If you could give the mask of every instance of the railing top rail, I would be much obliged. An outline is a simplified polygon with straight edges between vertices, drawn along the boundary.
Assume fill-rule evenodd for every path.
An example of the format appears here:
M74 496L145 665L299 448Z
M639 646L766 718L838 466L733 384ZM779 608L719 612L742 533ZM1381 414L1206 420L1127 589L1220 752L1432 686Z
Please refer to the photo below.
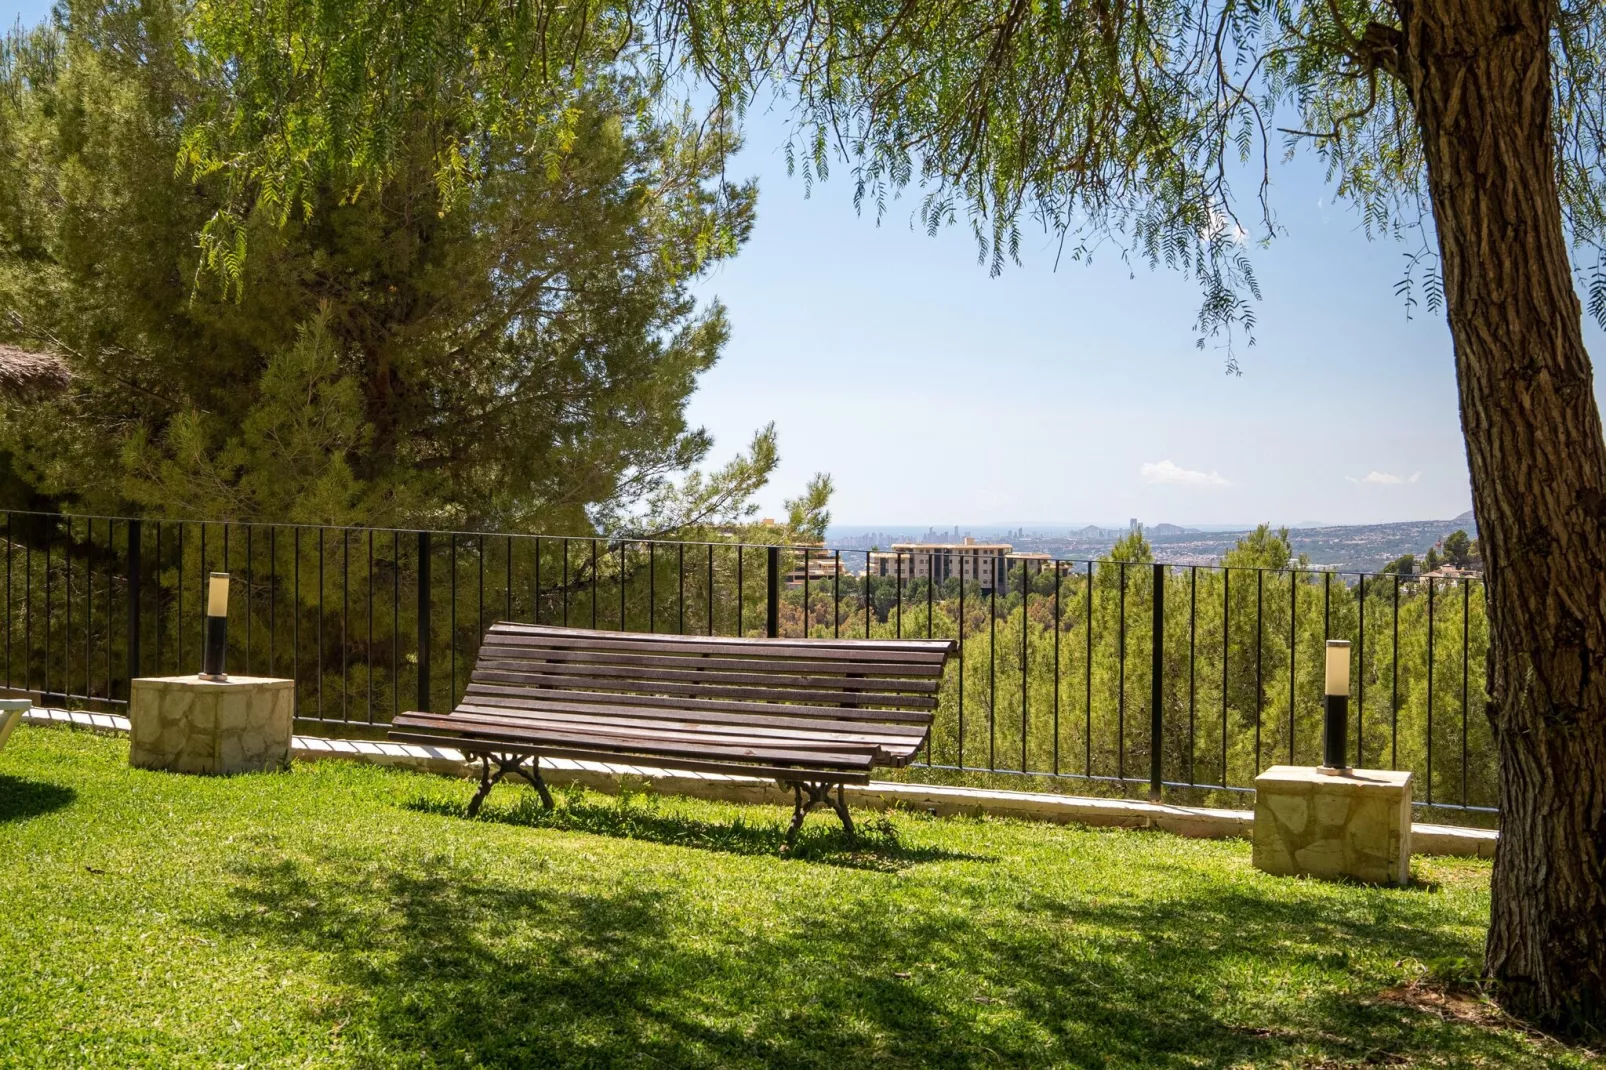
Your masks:
M944 549L886 551L812 544L747 542L725 539L678 539L604 532L574 534L496 531L472 529L401 527L386 525L349 525L246 519L204 519L156 516L141 517L92 513L66 513L37 510L0 509L0 516L25 516L68 521L79 520L203 526L224 526L411 535L425 534L451 537L536 539L606 544L613 551L622 546L658 545L749 550L777 548L795 553L826 556L844 555L865 556L874 553L913 558L946 553ZM1282 566L1229 565L1218 562L1125 561L1108 557L1061 557L1034 558L1044 567L1101 565L1162 566L1174 571L1198 569L1235 572L1393 579L1406 583L1443 579L1485 580L1483 572L1456 577L1396 574L1377 570ZM954 551L966 548L955 543Z

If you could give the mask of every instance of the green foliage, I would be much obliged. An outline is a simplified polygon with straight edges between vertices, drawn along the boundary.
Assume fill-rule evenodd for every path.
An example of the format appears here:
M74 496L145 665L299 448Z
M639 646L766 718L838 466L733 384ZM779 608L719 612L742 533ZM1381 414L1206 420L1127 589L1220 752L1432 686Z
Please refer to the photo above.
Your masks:
M1417 566L1415 554L1407 553L1391 561L1381 569L1382 573L1409 577L1415 574Z
M1443 544L1446 558L1450 564L1457 568L1465 569L1472 565L1475 555L1475 545L1465 530L1459 530L1446 537Z
M613 47L554 49L554 73L482 96L497 50L458 16L430 5L338 12L339 44L326 53L275 60L259 29L293 23L312 9L293 2L270 11L236 3L114 5L86 2L65 5L62 26L13 35L0 54L0 151L14 165L0 179L0 336L65 353L76 377L70 394L5 414L0 441L27 486L67 509L164 515L538 530L677 531L739 521L777 462L772 431L724 468L684 479L707 461L712 441L685 420L685 402L729 334L722 307L695 304L688 286L747 238L756 190L724 179L723 163L737 143L729 125L658 105L653 82L614 62ZM456 101L440 108L408 91L405 115L363 101L372 69ZM292 120L291 100L315 87L322 112ZM336 166L324 150L347 136L360 140ZM222 152L224 135L250 143L242 156ZM388 41L407 53L369 65Z
M1324 642L1330 637L1354 640L1351 741L1361 765L1415 770L1419 801L1498 803L1494 746L1485 714L1485 670L1489 636L1485 588L1481 582L1426 583L1406 574L1347 581L1292 559L1287 531L1261 525L1224 556L1231 573L1212 567L1166 569L1162 674L1162 768L1166 781L1247 787L1259 770L1277 763L1316 764L1321 758ZM925 580L842 577L787 591L780 618L783 636L964 637L964 655L945 677L930 748L931 763L1032 774L1070 773L1146 784L1154 742L1149 732L1154 584L1152 555L1140 531L1122 538L1119 552L1090 570L1066 563L1026 578L1018 566L998 592L951 580L928 590ZM1240 806L1241 798L1224 792L1211 801ZM1043 780L1043 790L1067 790L1068 783ZM996 783L1020 787L1019 776Z
M529 806L529 790L503 784L475 822L460 816L473 787L426 774L337 762L297 763L289 773L196 779L128 768L126 740L23 727L0 758L0 1006L0 1062L20 1066L412 1068L622 1065L644 1060L660 1066L1277 1066L1384 1062L1521 1068L1589 1066L1589 1054L1552 1043L1497 1016L1467 1021L1424 992L1421 1010L1396 992L1458 958L1476 962L1489 905L1487 862L1420 858L1413 865L1424 887L1397 891L1271 877L1252 869L1246 842L1190 840L1152 832L890 814L896 839L857 853L819 816L809 819L796 859L777 856L787 810L671 798L625 805L595 792L565 792L551 820Z

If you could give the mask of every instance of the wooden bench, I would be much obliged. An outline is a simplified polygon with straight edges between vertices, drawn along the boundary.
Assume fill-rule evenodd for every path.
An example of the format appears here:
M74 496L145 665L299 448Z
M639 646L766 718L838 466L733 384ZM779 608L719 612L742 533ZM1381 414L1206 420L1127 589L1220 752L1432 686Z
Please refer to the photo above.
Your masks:
M473 816L494 784L510 773L523 776L535 787L548 810L554 804L539 771L540 757L580 759L773 779L794 792L795 809L786 844L791 845L807 813L825 805L836 811L850 835L853 831L841 785L868 782L873 768L907 766L927 739L951 640L805 640L710 637L600 631L502 622L491 627L484 640L463 701L449 714L409 712L396 717L388 735L391 740L457 748L482 763L480 787L467 811Z

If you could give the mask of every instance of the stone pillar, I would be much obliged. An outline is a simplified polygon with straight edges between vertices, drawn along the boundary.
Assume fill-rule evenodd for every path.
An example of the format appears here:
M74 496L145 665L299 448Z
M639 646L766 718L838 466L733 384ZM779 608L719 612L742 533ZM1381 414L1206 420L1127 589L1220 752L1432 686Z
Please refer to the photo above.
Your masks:
M1324 774L1311 767L1273 766L1257 777L1252 861L1257 868L1278 875L1306 875L1328 878L1346 877L1369 883L1402 885L1408 883L1411 841L1412 772L1355 769L1339 774Z
M3 750L17 724L21 722L24 714L32 708L32 702L28 699L0 699L0 750Z
M289 764L295 695L293 680L234 676L222 681L210 681L191 676L135 679L132 683L129 710L131 725L130 764L136 767L188 773L223 774L272 770Z

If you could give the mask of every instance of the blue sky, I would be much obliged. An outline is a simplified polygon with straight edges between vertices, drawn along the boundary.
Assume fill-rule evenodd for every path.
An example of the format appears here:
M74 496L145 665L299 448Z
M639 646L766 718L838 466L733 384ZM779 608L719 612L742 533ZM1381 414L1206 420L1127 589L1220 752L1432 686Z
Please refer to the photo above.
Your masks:
M769 509L817 470L836 478L835 518L842 524L933 525L1075 522L1359 522L1450 517L1470 508L1469 480L1459 424L1449 332L1443 318L1419 304L1411 320L1394 287L1403 274L1405 246L1367 240L1353 211L1333 204L1319 166L1307 157L1275 170L1273 200L1285 237L1252 254L1263 289L1255 347L1237 349L1242 376L1227 376L1221 351L1197 349L1191 328L1199 293L1185 277L1107 257L1054 269L1055 242L1040 233L1025 245L1022 265L991 279L964 225L932 238L910 220L916 197L905 196L881 221L854 213L847 167L806 195L802 180L785 174L783 115L755 117L734 173L760 178L759 222L749 245L701 286L729 307L734 333L723 361L705 378L690 415L713 431L721 449L735 448L764 418L777 421L783 462ZM1593 352L1606 351L1592 322L1587 335Z
M1286 235L1253 256L1263 289L1256 346L1237 349L1242 376L1226 376L1222 352L1194 347L1195 287L1181 276L1122 263L1113 248L1092 263L1054 266L1054 238L1028 233L1021 264L990 278L964 225L931 238L911 220L915 196L893 203L883 219L855 214L846 166L807 196L802 180L785 173L786 117L755 114L731 174L760 180L758 221L751 243L699 285L699 294L726 303L733 328L730 345L691 401L689 417L715 434L717 463L745 444L758 426L776 421L783 464L761 503L771 515L817 470L833 474L835 519L842 524L968 526L1073 522L1342 523L1451 517L1471 507L1448 332L1442 316L1419 305L1412 320L1393 290L1403 271L1405 247L1366 239L1352 210L1334 206L1320 170L1307 155L1274 171L1273 203ZM0 4L4 24L43 17L47 3ZM1606 352L1606 336L1586 322L1591 352Z

